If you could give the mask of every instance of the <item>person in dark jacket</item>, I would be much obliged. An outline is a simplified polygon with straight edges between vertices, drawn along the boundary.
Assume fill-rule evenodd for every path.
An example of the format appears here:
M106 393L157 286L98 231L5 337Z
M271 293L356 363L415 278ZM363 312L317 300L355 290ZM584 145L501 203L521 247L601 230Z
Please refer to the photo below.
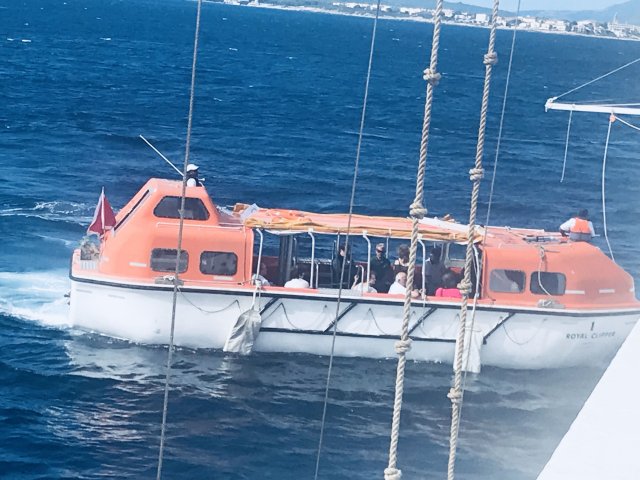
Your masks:
M339 288L342 268L342 264L346 262L343 280L343 288L350 288L350 281L352 277L352 264L350 254L347 250L346 246L343 244L338 247L336 254L332 261L332 276L334 288Z
M393 276L393 271L390 260L386 256L386 248L385 243L378 243L375 248L376 255L371 261L371 271L376 275L376 288L379 293L387 293L392 282Z

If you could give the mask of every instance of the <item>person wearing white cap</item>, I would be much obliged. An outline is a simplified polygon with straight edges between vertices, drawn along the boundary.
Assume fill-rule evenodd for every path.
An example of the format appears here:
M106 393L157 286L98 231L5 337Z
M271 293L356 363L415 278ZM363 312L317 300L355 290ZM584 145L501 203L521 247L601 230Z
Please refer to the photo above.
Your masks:
M187 187L198 186L202 186L202 184L198 177L198 166L194 164L187 164Z

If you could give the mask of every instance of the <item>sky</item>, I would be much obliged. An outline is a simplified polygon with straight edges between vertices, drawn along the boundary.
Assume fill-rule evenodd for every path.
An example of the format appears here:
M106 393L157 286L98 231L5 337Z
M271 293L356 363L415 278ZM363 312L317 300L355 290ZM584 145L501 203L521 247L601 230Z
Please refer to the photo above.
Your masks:
M521 10L542 10L546 9L553 10L599 10L617 4L623 3L627 0L521 0ZM500 0L500 9L515 11L517 8L518 0ZM490 7L494 4L492 0L468 0L463 3L467 3L486 7Z

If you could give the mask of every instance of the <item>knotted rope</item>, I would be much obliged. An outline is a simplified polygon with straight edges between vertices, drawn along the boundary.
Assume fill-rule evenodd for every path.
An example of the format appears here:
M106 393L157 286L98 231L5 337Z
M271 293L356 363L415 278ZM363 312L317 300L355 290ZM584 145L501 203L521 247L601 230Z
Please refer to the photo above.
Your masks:
M455 463L463 394L462 386L463 376L462 370L468 301L472 288L471 275L473 256L473 242L480 186L483 170L482 165L487 115L492 67L497 63L497 55L495 51L496 26L499 4L499 0L494 0L491 22L488 51L484 57L485 75L481 111L475 162L475 166L470 172L470 178L473 183L471 201L468 234L465 263L464 279L459 286L462 296L459 330L456 342L454 366L454 384L448 396L452 404L452 413L448 470L448 480L455 480Z
M171 367L174 344L175 321L177 302L177 298L180 282L179 278L184 222L184 217L185 201L187 181L187 167L189 160L195 86L195 80L198 46L202 0L198 0L197 9L191 77L189 105L187 133L186 138L185 154L183 166L183 178L181 194L181 204L180 211L175 273L173 280L174 286L173 291L171 325L166 367L162 420L157 472L157 480L161 479L162 475L163 457L165 440Z
M391 433L389 459L388 466L384 472L385 480L398 480L401 476L401 472L397 467L397 452L400 424L400 417L402 405L404 376L406 361L406 353L411 349L411 341L409 337L409 326L411 307L411 295L415 272L418 240L419 222L428 212L423 203L424 193L424 182L427 158L427 151L431 119L434 88L442 77L437 71L438 54L442 19L443 0L437 0L434 16L434 25L430 64L424 72L424 78L427 83L426 88L426 97L421 140L419 162L417 174L415 199L410 207L410 215L412 219L412 231L410 247L409 264L407 274L407 285L404 302L402 328L400 341L396 343L396 349L398 356L394 406Z

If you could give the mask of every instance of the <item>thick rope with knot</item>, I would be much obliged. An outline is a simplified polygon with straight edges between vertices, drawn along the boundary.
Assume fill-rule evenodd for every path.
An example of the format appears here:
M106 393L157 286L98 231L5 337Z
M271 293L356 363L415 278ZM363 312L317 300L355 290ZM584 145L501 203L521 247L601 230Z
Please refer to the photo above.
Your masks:
M413 203L410 207L410 216L415 219L419 219L418 220L422 219L427 215L428 211L422 204L418 203Z
M403 393L404 374L406 362L406 354L410 347L409 338L409 325L411 313L411 295L415 272L419 227L419 221L426 213L424 206L424 183L427 159L427 151L431 119L434 89L441 77L437 72L438 54L442 21L443 0L437 0L434 16L434 21L432 45L429 68L425 70L426 90L425 110L424 112L418 169L417 173L415 198L410 207L410 212L412 219L412 230L410 247L409 262L400 341L401 346L398 350L398 360L396 380L388 466L384 472L385 480L398 480L402 473L397 467L397 454Z
M493 66L497 64L498 62L498 56L496 52L491 52L484 55L484 59L483 63L486 65L490 65Z
M400 470L396 468L389 468L389 467L384 470L384 476L385 480L400 480L402 476L402 474Z
M412 341L411 339L408 339L404 340L400 340L395 343L395 349L398 354L405 353L406 353L411 350Z
M451 401L453 403L457 403L457 404L461 403L462 397L462 392L458 391L453 388L452 387L447 395L447 396Z
M485 73L479 130L474 168L470 170L470 179L473 183L472 188L467 245L465 263L464 278L460 286L462 297L459 326L455 349L454 370L454 384L448 396L452 404L452 412L448 469L448 480L455 480L455 463L461 411L464 393L462 389L463 373L462 369L463 361L465 336L467 327L467 312L468 302L472 289L471 274L474 255L473 248L478 199L483 171L482 165L490 87L492 66L497 62L497 54L495 53L496 21L498 14L499 0L494 0L493 5L488 50L484 57Z
M470 181L474 182L478 182L482 180L484 176L484 170L481 166L480 168L474 168L469 170L470 180Z
M438 85L440 80L441 80L441 74L435 71L430 68L428 68L424 70L423 79L431 84L431 85L436 86Z

